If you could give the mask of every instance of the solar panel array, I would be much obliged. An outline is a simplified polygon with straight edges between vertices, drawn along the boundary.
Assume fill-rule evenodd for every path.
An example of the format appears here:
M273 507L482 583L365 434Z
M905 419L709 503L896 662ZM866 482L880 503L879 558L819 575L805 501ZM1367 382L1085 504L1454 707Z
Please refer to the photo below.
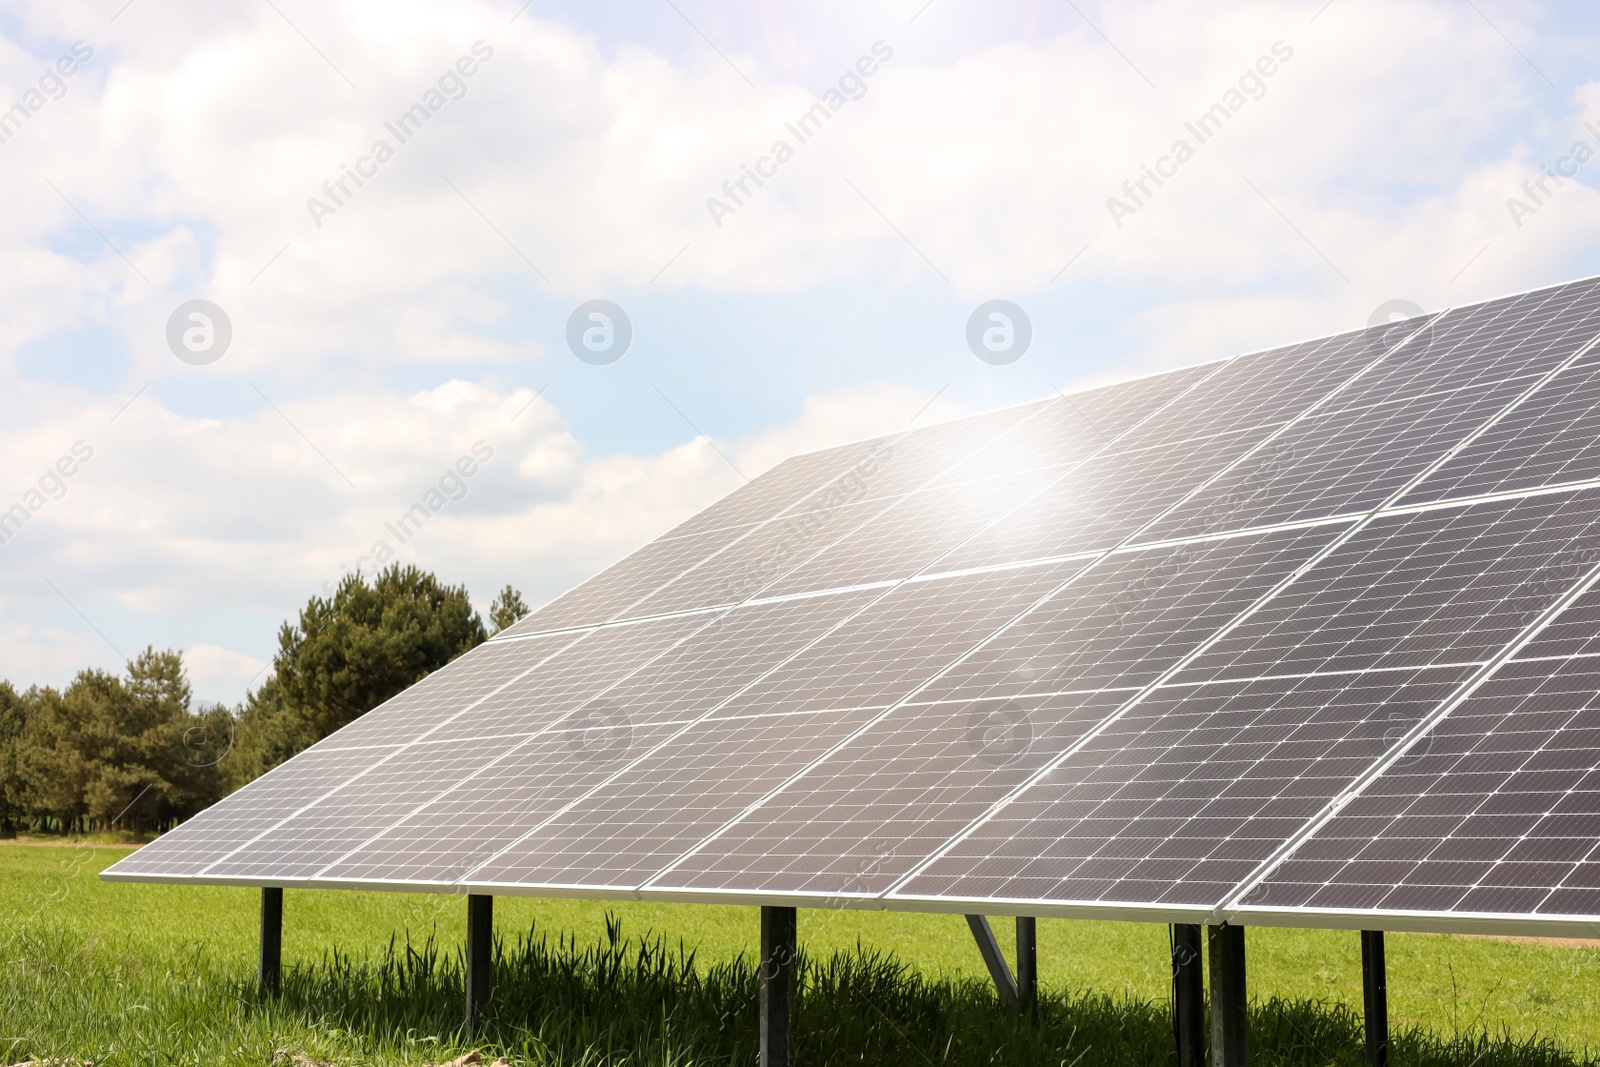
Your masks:
M110 869L110 879L425 889L1186 919L1227 914L1264 923L1477 927L1600 920L1600 589L1600 298L1594 279L1252 354L793 458Z

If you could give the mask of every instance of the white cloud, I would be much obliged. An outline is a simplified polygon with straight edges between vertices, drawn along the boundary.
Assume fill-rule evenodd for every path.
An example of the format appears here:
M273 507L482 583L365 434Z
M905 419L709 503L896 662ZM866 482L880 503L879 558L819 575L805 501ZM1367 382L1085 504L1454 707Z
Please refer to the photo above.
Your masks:
M355 352L370 360L507 358L542 354L543 346L492 338L510 307L473 283L507 273L571 297L611 284L643 285L687 243L663 284L738 290L784 290L852 279L902 283L933 278L926 264L878 215L879 210L970 299L1040 288L1087 242L1080 270L1150 285L1216 275L1264 289L1287 272L1335 295L1324 303L1351 312L1400 287L1437 300L1460 265L1450 253L1493 203L1463 198L1488 171L1543 147L1540 130L1517 130L1529 93L1524 62L1470 10L1430 0L1346 0L1311 25L1273 5L1166 0L1102 11L1105 28L1157 88L1085 26L1044 41L995 44L946 63L927 62L917 33L884 21L894 58L719 231L704 202L761 155L813 101L812 90L765 79L751 90L714 56L686 69L638 46L605 51L593 38L529 12L507 27L498 8L348 5L293 14L357 85L353 90L269 9L199 19L190 35L132 11L71 93L5 149L20 164L0 186L23 210L13 226L13 254L76 222L69 208L33 176L48 172L90 217L157 227L123 249L151 280L148 287L113 257L86 271L48 256L36 267L62 275L36 332L95 309L118 320L145 365L165 366L160 319L197 281L231 310L245 338L230 369L249 373L289 352ZM1113 226L1104 202L1157 157L1278 40L1294 51L1255 99L1122 229ZM480 38L494 50L455 99L403 146L384 128ZM305 203L383 137L397 154L318 230ZM1244 181L1248 176L1348 278L1348 288ZM7 273L14 302L36 286L33 269ZM1518 140L1508 155L1491 155L1509 129ZM93 145L99 165L83 168L80 145ZM873 38L835 46L867 55ZM1515 257L1485 276L1524 269ZM1573 250L1553 234L1537 247Z
M183 650L185 667L196 701L232 703L248 687L259 682L270 661L239 653L211 644L194 644Z
M696 12L755 88L694 36L687 47L609 40L532 7L511 23L506 5L350 2L235 7L141 0L110 24L100 3L14 4L28 47L0 37L5 103L75 39L91 42L96 57L0 151L0 438L6 504L80 439L96 456L0 555L0 674L51 681L112 655L41 582L60 577L95 624L133 651L161 621L230 612L227 637L185 629L197 677L221 694L271 651L271 626L382 542L485 599L508 580L541 601L718 498L749 477L796 451L899 428L948 379L940 350L915 367L936 380L899 384L864 350L848 372L759 366L746 385L774 413L730 436L647 448L598 448L574 429L582 420L530 390L569 364L550 310L615 289L651 298L765 300L843 290L893 318L925 315L927 291L964 303L1004 294L1070 307L1070 292L1118 321L1129 365L1177 364L1354 326L1390 297L1438 307L1561 279L1589 261L1600 232L1600 195L1572 184L1518 229L1504 203L1600 115L1600 81L1550 99L1524 60L1470 8L1435 0L1340 0L1317 17L1276 4L1158 0L1084 8L1115 47L1076 15L1033 9L1021 31L991 32L981 7L937 4L916 22L888 5L831 5L808 26L739 10ZM704 202L758 159L835 77L882 38L895 55L719 230ZM1105 206L1280 39L1295 51L1254 99L1118 229ZM170 309L197 294L219 301L234 320L235 347L212 368L177 365L162 340ZM494 53L405 145L385 128L481 38ZM495 456L403 545L387 528L482 439ZM305 204L384 137L396 154L317 227ZM687 375L759 342L760 333L677 338L674 370ZM1089 354L1066 372L1080 378L1118 377L1127 368ZM928 422L972 407L959 385L920 416ZM1502 28L1528 51L1539 30L1497 12ZM646 382L667 345L639 342L639 379ZM728 389L709 402L736 409L748 399Z
M355 393L298 401L227 418L183 417L147 395L94 440L92 457L1 551L9 564L0 580L6 620L29 618L59 607L40 576L71 574L74 602L129 653L150 640L135 620L124 624L127 636L108 618L182 618L227 607L276 619L291 618L308 596L329 593L346 570L373 572L388 558L413 563L468 586L482 607L508 581L539 602L575 584L734 489L742 481L724 454L751 478L795 452L902 428L926 404L923 421L960 413L957 406L904 386L874 386L811 398L801 418L741 440L712 442L700 437L658 455L586 457L555 407L524 389L501 393L470 382L452 381L407 397L386 393ZM85 664L119 665L98 640L11 622L0 641L0 677L59 682ZM270 628L257 625L249 647L198 641L187 650L198 696L235 700L271 654ZM71 446L74 420L69 397L47 425L0 433L0 453L28 456L41 471Z

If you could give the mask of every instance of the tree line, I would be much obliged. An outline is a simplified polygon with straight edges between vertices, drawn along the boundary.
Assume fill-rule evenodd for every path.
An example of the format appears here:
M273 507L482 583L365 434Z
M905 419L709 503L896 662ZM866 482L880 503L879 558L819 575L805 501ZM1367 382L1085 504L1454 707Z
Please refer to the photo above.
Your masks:
M62 689L0 682L0 834L128 831L136 835L158 832L184 820L395 695L527 614L522 596L508 584L491 603L488 629L462 586L449 586L417 567L392 564L369 580L360 573L347 575L330 597L312 596L295 621L282 624L270 674L236 706L195 703L179 651L148 648L127 663L123 674L85 668Z

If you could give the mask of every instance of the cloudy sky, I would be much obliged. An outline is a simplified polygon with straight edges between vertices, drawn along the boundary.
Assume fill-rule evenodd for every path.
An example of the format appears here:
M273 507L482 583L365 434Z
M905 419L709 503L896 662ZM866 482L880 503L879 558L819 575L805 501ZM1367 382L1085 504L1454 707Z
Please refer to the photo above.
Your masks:
M1391 300L1433 309L1600 272L1600 46L1595 6L1491 0L1146 0L829 0L801 5L758 0L465 0L449 3L361 0L9 0L0 16L0 367L0 509L22 505L28 520L0 546L0 678L59 685L84 665L113 668L146 644L184 649L199 697L234 702L271 658L278 624L384 541L406 560L467 585L481 607L507 581L542 603L793 452L1363 324ZM1031 346L1009 365L980 361L967 346L968 317L993 298L1015 302L1032 322ZM581 361L568 344L568 320L592 299L623 308L633 337L618 361ZM404 545L385 528L474 450L491 456Z

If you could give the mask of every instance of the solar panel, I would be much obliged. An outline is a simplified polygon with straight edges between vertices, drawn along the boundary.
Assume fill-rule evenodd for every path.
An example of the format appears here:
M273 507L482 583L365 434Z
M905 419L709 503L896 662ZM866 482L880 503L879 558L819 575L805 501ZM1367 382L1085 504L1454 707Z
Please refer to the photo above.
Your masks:
M678 644L559 720L547 732L527 732L518 743L505 746L505 755L418 806L416 810L327 869L324 876L342 880L447 882L478 865L688 726L875 599L877 592L858 591L740 608L711 618L691 641Z
M1270 524L1365 510L1382 502L1395 490L1458 444L1542 376L1557 370L1600 331L1600 306L1592 285L1584 284L1557 291L1511 298L1444 315L1281 438L1272 452L1243 465L1151 532L1151 538L1189 536L1228 526ZM1248 497L1237 506L1219 510L1216 501Z
M812 761L847 740L1081 568L1082 561L1026 569L905 584L878 599L616 777L603 788L467 877L467 883L497 884L506 881L545 886L610 885L632 889Z
M894 893L901 899L923 901L978 898L1014 902L1077 902L1089 907L1147 908L1165 916L1209 910L1348 782L1385 752L1385 740L1419 720L1467 673L1462 667L1294 677L1164 687L1099 733Z
M134 880L199 878L208 867L373 763L401 751L404 746L338 747L317 744L182 824L181 832L169 832L115 864L115 875Z
M1290 914L1303 910L1405 915L1418 912L1600 918L1600 656L1567 650L1592 643L1600 596L1589 591L1567 608L1533 640L1355 795L1242 899L1242 908Z
M792 525L793 514L807 510L827 513L843 504L873 498L888 479L876 475L895 456L891 440L872 440L792 458L536 612L506 631L509 637L608 621L705 561L740 544L777 522Z
M1316 566L1218 641L1182 673L1183 680L1200 680L1488 661L1565 590L1556 583L1540 580L1558 562L1600 535L1600 490L1385 514L1352 533Z
M1407 503L1525 490L1600 477L1600 355L1590 350L1566 370L1407 496Z
M1600 593L1568 603L1600 566L1600 457L1590 439L1600 398L1600 282L1586 280L824 450L789 460L113 868L107 877L954 908L1342 923L1377 914L1407 922L1567 921L1600 913Z
M1178 546L1114 555L1078 576L899 708L795 780L784 792L651 884L656 887L861 895L881 894L923 859L1197 646L1215 627L1259 597L1330 540L1332 532L1317 530L1229 538L1198 547Z

